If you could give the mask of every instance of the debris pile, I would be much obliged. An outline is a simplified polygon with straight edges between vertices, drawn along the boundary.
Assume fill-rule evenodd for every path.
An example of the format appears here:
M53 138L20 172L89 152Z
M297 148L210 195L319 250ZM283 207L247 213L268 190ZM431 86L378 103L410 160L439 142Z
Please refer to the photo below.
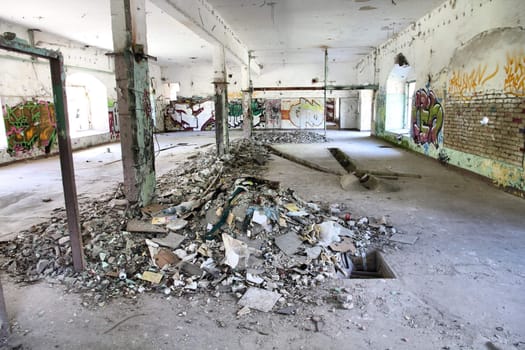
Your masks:
M253 138L256 142L260 142L264 144L271 144L294 143L324 143L329 141L325 136L316 132L299 130L297 131L287 132L275 131L277 132L270 131L258 132L254 132Z
M383 245L396 230L385 219L353 218L343 204L314 203L303 200L292 189L280 189L279 183L259 177L269 156L267 149L247 140L232 142L231 155L227 160L217 159L214 150L198 154L158 180L156 201L142 209L129 205L119 189L111 198L81 203L80 208L87 269L81 273L74 273L66 225L66 215L63 209L56 210L50 222L40 224L20 233L16 239L0 246L0 254L4 257L0 266L22 282L32 282L41 279L64 282L70 291L82 293L85 306L102 306L109 299L122 296L134 297L143 292L151 291L172 295L200 292L236 294L242 307L240 314L254 310L269 311L277 302L283 310L292 303L308 301L308 290L329 278L350 278L353 268L353 259L363 259L369 249ZM345 299L342 303L346 308L352 301Z

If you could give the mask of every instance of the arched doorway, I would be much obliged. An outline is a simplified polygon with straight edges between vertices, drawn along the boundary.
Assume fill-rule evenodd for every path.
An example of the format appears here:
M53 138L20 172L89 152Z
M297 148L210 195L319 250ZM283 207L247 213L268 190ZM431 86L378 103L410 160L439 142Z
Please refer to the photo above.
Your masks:
M107 89L103 83L91 75L84 73L74 73L66 78L66 90L68 109L70 133L72 137L79 137L109 132L107 100Z
M398 133L409 133L409 129L412 101L415 90L414 70L408 64L401 66L397 63L388 76L386 87L386 102L385 125L385 130L388 131Z

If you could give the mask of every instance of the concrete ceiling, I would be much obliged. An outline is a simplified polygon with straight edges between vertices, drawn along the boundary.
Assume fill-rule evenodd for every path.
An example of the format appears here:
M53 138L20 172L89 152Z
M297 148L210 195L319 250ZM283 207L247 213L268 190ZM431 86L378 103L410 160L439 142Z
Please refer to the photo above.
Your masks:
M329 61L354 63L384 41L442 3L443 0L232 0L208 0L248 48L253 51L258 63L265 65L285 63L322 63L324 58L322 47L328 47ZM16 1L1 1L0 6L0 18L26 26L57 34L89 45L112 50L112 39L109 0L20 0ZM211 61L211 45L147 1L148 46L150 55L157 56L162 65L173 63L207 63Z
M0 18L8 21L55 34L89 45L113 51L113 42L111 28L110 0L45 0L20 0L18 1L0 1ZM175 62L183 64L190 62L211 62L211 45L197 35L152 4L146 0L148 46L149 54L158 58L160 64L165 65Z
M288 63L321 63L324 59L323 47L328 47L329 61L344 62L356 62L364 55L383 42L444 2L443 0L264 0L207 0L216 9L241 39L254 53L258 62L263 64Z

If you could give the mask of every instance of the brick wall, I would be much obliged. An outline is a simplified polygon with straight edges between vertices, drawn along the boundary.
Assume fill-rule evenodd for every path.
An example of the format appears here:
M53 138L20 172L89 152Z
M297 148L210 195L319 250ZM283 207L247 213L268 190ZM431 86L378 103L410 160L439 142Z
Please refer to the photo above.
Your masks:
M518 130L525 127L525 99L501 93L486 93L467 98L448 96L445 106L446 114L444 133L444 145L449 148L501 161L518 166L523 166L524 134ZM490 119L488 124L483 126L480 122L484 116Z

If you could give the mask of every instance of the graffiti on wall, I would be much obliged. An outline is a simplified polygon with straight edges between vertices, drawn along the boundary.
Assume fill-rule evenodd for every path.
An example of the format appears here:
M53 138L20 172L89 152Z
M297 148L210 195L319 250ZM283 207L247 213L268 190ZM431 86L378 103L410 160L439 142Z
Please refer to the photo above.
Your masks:
M322 100L318 99L313 99L299 98L301 99L287 100L281 100L281 106L282 128L319 128L323 126L324 120L324 109Z
M412 136L415 143L420 145L427 146L432 143L438 149L442 137L441 133L444 119L444 111L442 106L434 91L427 87L416 91L414 99L414 105L412 119Z
M170 131L179 130L209 130L213 128L215 119L214 118L214 104L212 99L192 98L190 99L180 99L170 102L165 111L165 128Z
M242 102L239 100L231 100L233 101L228 101L228 122L229 128L238 128L242 127L243 121L243 117Z
M111 100L109 104L108 102L108 118L109 126L110 138L113 140L118 140L120 137L120 127L118 113L118 109L117 102L112 102Z
M324 124L324 111L322 99L308 99L304 98L294 99L270 99L254 98L251 104L254 128L290 128L294 129L301 128L322 128ZM171 101L165 110L165 127L167 131L186 130L212 130L215 124L214 103L211 99L188 98ZM241 128L243 123L242 100L230 100L228 104L228 122L229 128Z
M253 123L253 127L258 128L265 127L265 101L262 99L252 99L251 104Z
M453 71L449 83L449 93L452 95L467 99L472 97L476 93L482 90L485 83L494 78L497 74L499 70L499 66L497 64L494 70L487 72L488 66L479 64L478 67L469 72Z
M504 68L505 72L504 92L510 94L517 96L525 96L525 54L522 52L518 54L507 54L507 58L506 63Z
M270 99L266 100L264 114L265 114L266 128L281 128L281 99Z
M16 156L23 153L27 153L39 149L48 154L55 143L56 137L56 117L53 103L42 101L34 102L30 101L21 103L12 107L5 106L4 119L8 144L7 152L12 156Z

